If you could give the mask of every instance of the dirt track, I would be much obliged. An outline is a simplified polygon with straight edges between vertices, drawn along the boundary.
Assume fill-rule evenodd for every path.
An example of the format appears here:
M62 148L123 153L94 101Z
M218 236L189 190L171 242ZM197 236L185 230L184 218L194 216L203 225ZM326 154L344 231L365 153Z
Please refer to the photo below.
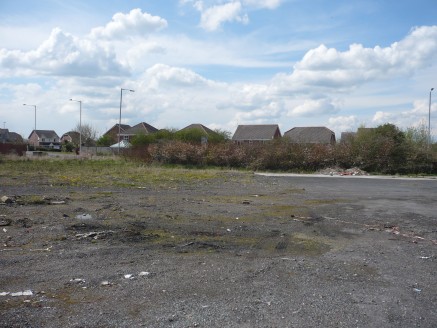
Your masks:
M157 187L131 188L91 188L29 184L25 186L0 185L0 196L9 195L11 203L0 205L0 327L435 327L437 322L436 245L437 181L413 181L296 177L269 177L230 172L217 179Z

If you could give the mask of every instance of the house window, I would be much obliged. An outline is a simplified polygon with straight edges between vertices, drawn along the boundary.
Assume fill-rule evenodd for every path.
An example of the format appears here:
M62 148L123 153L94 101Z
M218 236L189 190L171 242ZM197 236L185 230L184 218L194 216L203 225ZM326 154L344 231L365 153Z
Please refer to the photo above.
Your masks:
M123 135L123 140L128 141L129 141L129 136L125 135L124 137Z

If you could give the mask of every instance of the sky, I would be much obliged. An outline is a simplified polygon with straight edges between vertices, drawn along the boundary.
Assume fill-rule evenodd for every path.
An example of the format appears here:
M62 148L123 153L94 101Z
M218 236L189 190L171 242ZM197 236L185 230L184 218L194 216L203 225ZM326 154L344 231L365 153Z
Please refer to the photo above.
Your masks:
M437 89L437 63L437 0L159 0L0 0L0 126L28 138L35 125L35 107L22 105L36 105L36 128L40 130L55 130L59 136L75 128L80 121L93 127L100 136L119 121L121 99L121 122L133 126L143 121L157 128L181 129L190 124L200 123L210 128L228 131L232 135L239 124L278 124L282 133L299 126L325 126L334 131L338 140L342 132L355 131L359 126L373 127L390 122L402 129L428 126L429 110L431 106L431 134L437 136ZM70 99L82 101L82 111L79 103Z

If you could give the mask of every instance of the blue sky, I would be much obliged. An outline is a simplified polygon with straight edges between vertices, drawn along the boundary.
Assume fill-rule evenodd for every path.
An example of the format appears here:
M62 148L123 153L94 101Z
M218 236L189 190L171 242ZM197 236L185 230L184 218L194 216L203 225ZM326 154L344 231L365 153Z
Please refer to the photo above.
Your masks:
M361 125L369 127L390 122L404 129L428 124L429 94L431 87L437 87L437 2L433 0L338 1L314 0L182 0L150 1L109 0L105 1L59 0L1 0L0 7L0 125L28 137L34 126L34 111L23 103L37 105L37 129L53 129L60 135L74 128L79 122L79 106L69 98L82 100L82 122L91 125L101 134L119 121L120 88L135 89L134 93L123 94L122 122L131 125L146 122L158 128L182 128L192 123L201 123L209 127L234 132L238 124L279 124L282 133L296 126L326 126L335 131L338 139L342 131L353 131ZM431 118L432 134L437 136L437 102L433 100Z

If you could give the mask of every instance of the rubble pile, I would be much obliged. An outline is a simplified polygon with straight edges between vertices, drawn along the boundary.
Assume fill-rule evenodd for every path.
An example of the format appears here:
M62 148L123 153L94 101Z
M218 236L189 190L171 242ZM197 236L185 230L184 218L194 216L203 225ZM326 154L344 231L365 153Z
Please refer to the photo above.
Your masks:
M356 167L351 168L347 169L346 170L338 167L334 167L336 168L326 168L318 172L319 174L335 176L364 176L369 175L368 173Z

